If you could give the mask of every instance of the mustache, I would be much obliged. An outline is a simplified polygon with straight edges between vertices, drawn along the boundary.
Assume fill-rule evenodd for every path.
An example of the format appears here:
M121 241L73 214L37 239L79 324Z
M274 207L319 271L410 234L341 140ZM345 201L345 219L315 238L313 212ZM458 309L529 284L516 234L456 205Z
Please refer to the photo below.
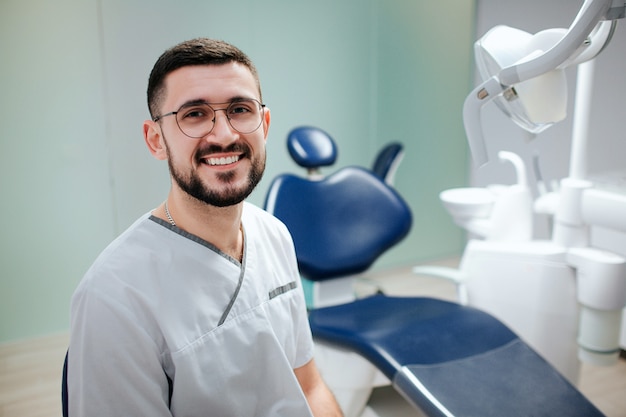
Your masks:
M251 153L250 147L244 143L234 143L230 145L225 147L213 144L201 149L196 152L196 160L200 161L214 154L225 153L238 153L242 154L242 157L250 157Z

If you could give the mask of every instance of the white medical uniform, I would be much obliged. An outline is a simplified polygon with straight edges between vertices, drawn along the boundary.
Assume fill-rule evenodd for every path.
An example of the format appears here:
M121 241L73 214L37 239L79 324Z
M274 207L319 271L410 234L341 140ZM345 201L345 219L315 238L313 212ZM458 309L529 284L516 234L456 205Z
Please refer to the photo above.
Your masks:
M241 264L205 241L147 213L106 248L86 274L73 296L71 307L71 337L68 367L69 417L122 416L214 416L218 417L285 416L313 416L293 371L313 358L313 346L292 241L284 225L259 208L245 202L242 221L245 237L244 260Z

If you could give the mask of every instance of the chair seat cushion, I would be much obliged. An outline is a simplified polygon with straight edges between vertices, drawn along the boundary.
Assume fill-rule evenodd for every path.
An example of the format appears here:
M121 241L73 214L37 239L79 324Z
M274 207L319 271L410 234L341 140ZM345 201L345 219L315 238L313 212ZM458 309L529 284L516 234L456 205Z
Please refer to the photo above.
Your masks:
M309 317L311 328L315 338L355 350L375 365L390 379L404 366L417 364L426 365L452 361L482 353L503 346L518 337L500 322L488 314L477 309L437 299L416 297L390 297L382 295L375 295L346 304L318 309L311 311Z
M506 345L479 355L469 357L456 361L427 365L410 365L403 368L396 376L393 382L394 387L410 402L422 409L430 416L454 416L509 417L550 416L587 417L604 416L601 412L549 364L519 338Z
M357 352L370 361L392 381L394 386L410 402L431 416L508 416L600 416L604 415L550 365L497 319L481 310L437 299L416 297L392 297L377 295L346 304L313 310L308 317L316 340L340 346Z

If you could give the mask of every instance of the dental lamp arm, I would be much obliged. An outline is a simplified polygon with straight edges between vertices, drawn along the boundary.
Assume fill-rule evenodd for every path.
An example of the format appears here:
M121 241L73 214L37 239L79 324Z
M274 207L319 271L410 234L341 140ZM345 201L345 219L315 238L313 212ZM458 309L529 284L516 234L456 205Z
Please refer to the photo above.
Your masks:
M464 126L471 154L476 165L481 166L485 164L488 160L487 150L483 135L481 117L481 108L487 103L492 100L504 91L504 87L501 85L496 76L494 76L489 79L478 86L469 94L465 100L463 108L463 116Z
M586 0L574 21L568 31L560 41L550 49L536 58L519 64L502 69L497 77L503 85L510 86L533 78L559 67L565 62L570 59L572 55L585 41L599 22L604 19L612 3L612 0Z

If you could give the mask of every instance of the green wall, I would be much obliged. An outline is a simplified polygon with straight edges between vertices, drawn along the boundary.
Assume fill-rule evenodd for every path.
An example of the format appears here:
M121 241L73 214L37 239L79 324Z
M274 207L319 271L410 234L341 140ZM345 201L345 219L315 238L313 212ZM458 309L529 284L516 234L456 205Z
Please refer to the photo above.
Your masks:
M136 218L162 202L168 190L167 165L150 157L141 138L141 122L146 118L145 89L148 74L156 57L166 48L186 38L198 36L220 37L239 46L255 60L261 74L265 100L271 108L273 117L268 146L268 171L251 201L261 205L270 179L280 172L298 170L286 153L285 138L289 129L302 124L319 126L332 134L341 150L336 167L353 164L370 165L377 150L390 139L405 142L407 152L396 178L397 187L415 211L414 229L406 240L383 257L375 267L383 268L459 254L464 238L441 207L436 195L443 189L467 183L467 153L461 118L461 105L470 85L474 0L445 2L354 0L287 1L281 0L226 2L209 1L117 0L0 0L0 137L3 151L0 156L0 192L2 196L0 251L0 342L68 330L69 301L75 286L98 253Z
M399 140L406 145L406 155L399 169L396 187L412 206L414 217L413 229L409 237L380 260L381 266L404 264L441 257L460 254L465 241L464 236L441 205L437 194L446 189L465 185L468 168L468 154L462 120L462 104L471 87L474 1L433 2L429 1L399 0L377 3L378 31L378 55L376 59L378 94L374 102L377 114L375 148L380 148L386 140Z

